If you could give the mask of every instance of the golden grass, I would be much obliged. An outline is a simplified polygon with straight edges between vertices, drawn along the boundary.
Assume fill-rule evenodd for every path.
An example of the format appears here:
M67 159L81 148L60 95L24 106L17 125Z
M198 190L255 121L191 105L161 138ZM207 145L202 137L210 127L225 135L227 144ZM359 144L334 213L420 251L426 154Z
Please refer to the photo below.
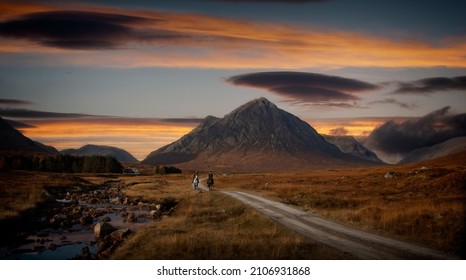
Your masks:
M172 199L179 202L175 215L150 224L143 230L137 233L115 251L114 259L340 259L349 257L330 248L317 244L278 225L261 214L237 201L218 192L208 192L198 193L192 190L190 183L192 174L136 176L81 174L61 174L34 172L15 172L0 172L0 221L20 216L24 211L33 209L50 197L49 193L64 187L88 185L94 187L111 180L119 180L128 187L125 191L126 195L148 202L159 203L165 199ZM240 174L215 174L216 190L237 189L250 191L366 230L459 255L466 247L466 153L453 158L410 165L338 170L326 170L298 173ZM388 171L397 172L397 176L393 178L383 178Z
M212 192L206 192L198 193L190 189L187 179L179 185L143 187L135 185L138 190L131 188L126 194L152 192L151 199L160 200L162 192L166 191L166 194L173 197L175 195L180 202L175 215L150 224L143 231L139 232L115 252L113 259L339 259L349 257L333 249L316 243L304 237L295 234L266 218L261 214L245 206L241 203L220 193ZM167 190L172 189L173 193Z
M257 192L283 202L297 206L363 229L456 254L461 254L466 242L466 164L464 159L449 165L439 165L434 162L427 163L427 170L420 165L392 166L345 170L327 170L302 173L260 174L235 174L224 176L217 176L217 188L232 189L239 189ZM398 174L393 178L383 177L389 170Z
M0 220L19 217L22 212L35 208L40 203L47 199L48 194L44 188L44 182L47 181L51 185L56 184L57 182L56 178L51 179L49 174L45 173L27 172L1 172L0 177Z

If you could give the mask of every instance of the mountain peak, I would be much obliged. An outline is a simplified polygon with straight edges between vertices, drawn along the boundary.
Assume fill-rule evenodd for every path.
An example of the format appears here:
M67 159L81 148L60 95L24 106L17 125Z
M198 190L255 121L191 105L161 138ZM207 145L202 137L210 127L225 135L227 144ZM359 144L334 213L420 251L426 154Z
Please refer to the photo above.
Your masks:
M295 116L279 108L265 98L258 98L243 105L228 114L223 118L208 117L195 129L178 140L151 153L142 163L155 165L162 164L176 164L183 168L200 170L199 168L235 171L256 170L264 171L277 170L299 170L327 166L344 166L356 164L364 164L361 160L343 153L334 145L328 142L307 123Z
M246 110L262 108L269 108L278 109L278 107L267 99L263 97L259 97L261 98L255 99L239 107L231 113L238 112Z
M274 104L264 97L259 97L261 98L258 98L250 102L251 103L258 104L256 105L263 106L269 106L276 107L275 104Z

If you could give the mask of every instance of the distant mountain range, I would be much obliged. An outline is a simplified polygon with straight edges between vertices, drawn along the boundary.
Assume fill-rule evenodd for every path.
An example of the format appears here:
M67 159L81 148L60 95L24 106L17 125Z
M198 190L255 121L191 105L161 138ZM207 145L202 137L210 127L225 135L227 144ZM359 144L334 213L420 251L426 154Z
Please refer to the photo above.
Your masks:
M134 163L139 161L128 152L122 149L114 147L101 145L93 145L89 144L82 147L78 149L66 149L59 152L62 154L66 154L76 156L89 156L96 155L107 156L111 156L121 162L130 163Z
M205 118L201 124L189 133L178 140L151 153L142 163L151 165L168 164L176 164L179 168L204 170L209 169L235 171L282 171L303 170L339 167L362 166L377 164L376 162L344 153L336 146L328 142L307 123L295 116L279 108L264 98L259 98L240 107L221 118L209 116Z
M139 161L129 153L124 150L118 148L107 146L88 145L84 146L79 149L69 149L59 152L54 147L45 145L39 142L31 140L25 136L11 125L15 125L20 124L20 127L28 127L28 125L17 122L6 120L0 118L0 151L7 152L39 153L55 155L61 154L68 154L76 156L89 156L93 155L112 156L121 162L131 163Z
M243 105L221 118L208 116L193 130L178 140L149 154L141 163L151 165L175 165L181 169L252 172L281 171L301 171L315 169L364 166L384 164L376 155L351 136L321 136L307 123L295 116L279 108L264 98L259 98ZM60 154L55 148L29 139L12 126L29 127L28 125L0 118L0 152L11 152L42 153L54 155ZM406 156L398 163L408 163L429 160L466 151L466 137L457 137L433 146L414 150ZM62 154L81 156L101 155L114 157L121 162L131 163L139 161L125 150L109 146L86 145L78 149L69 149L61 151Z
M8 122L1 118L0 119L0 151L17 152L28 152L39 153L54 154L58 154L58 151L54 147L48 146L30 139L25 136L20 132L11 126Z
M425 147L417 149L411 152L402 159L399 163L410 163L423 161L433 159L450 155L464 151L466 151L466 137L456 137L430 147Z

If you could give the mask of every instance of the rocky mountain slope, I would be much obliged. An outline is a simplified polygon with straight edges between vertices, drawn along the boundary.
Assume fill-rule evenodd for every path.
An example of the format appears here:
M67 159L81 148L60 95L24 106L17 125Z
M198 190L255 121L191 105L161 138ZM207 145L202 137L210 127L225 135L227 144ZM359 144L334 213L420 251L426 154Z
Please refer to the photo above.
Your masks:
M383 163L383 161L379 158L377 156L374 152L368 149L362 144L356 140L353 136L338 136L322 135L327 141L337 146L342 152L347 153L364 160L373 161L379 163Z
M195 129L178 140L151 153L143 162L150 165L167 164L176 164L179 168L205 170L210 169L232 171L273 171L304 170L333 167L369 165L374 163L342 152L334 145L328 142L307 123L295 116L279 108L264 98L259 98L240 107L221 118L209 116Z

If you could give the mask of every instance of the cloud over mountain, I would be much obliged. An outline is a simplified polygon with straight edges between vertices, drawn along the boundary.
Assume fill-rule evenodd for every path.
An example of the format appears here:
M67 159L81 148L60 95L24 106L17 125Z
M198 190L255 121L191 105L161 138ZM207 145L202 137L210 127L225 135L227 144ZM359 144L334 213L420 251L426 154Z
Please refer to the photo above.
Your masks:
M392 120L388 121L381 126L372 131L366 142L369 147L390 154L405 154L410 152L415 149L434 145L445 141L452 138L466 135L466 114L459 114L455 115L450 113L450 107L445 107L420 118L402 121L398 121Z
M401 82L397 83L399 87L392 93L397 94L409 94L430 95L431 93L438 92L450 91L459 90L466 90L466 76L459 76L450 78L446 77L434 77L422 79L414 81L406 82Z
M399 106L406 109L410 109L410 110L418 107L419 106L414 103L409 104L407 103L401 102L395 99L391 98L387 98L383 100L379 100L367 103L370 105L379 104L391 104Z
M292 72L284 71L282 72L260 72L244 74L230 77L225 80L234 85L264 89L287 99L300 103L327 103L356 101L361 99L351 93L363 92L375 90L380 86L355 79L350 79L346 78L315 73L301 72Z

